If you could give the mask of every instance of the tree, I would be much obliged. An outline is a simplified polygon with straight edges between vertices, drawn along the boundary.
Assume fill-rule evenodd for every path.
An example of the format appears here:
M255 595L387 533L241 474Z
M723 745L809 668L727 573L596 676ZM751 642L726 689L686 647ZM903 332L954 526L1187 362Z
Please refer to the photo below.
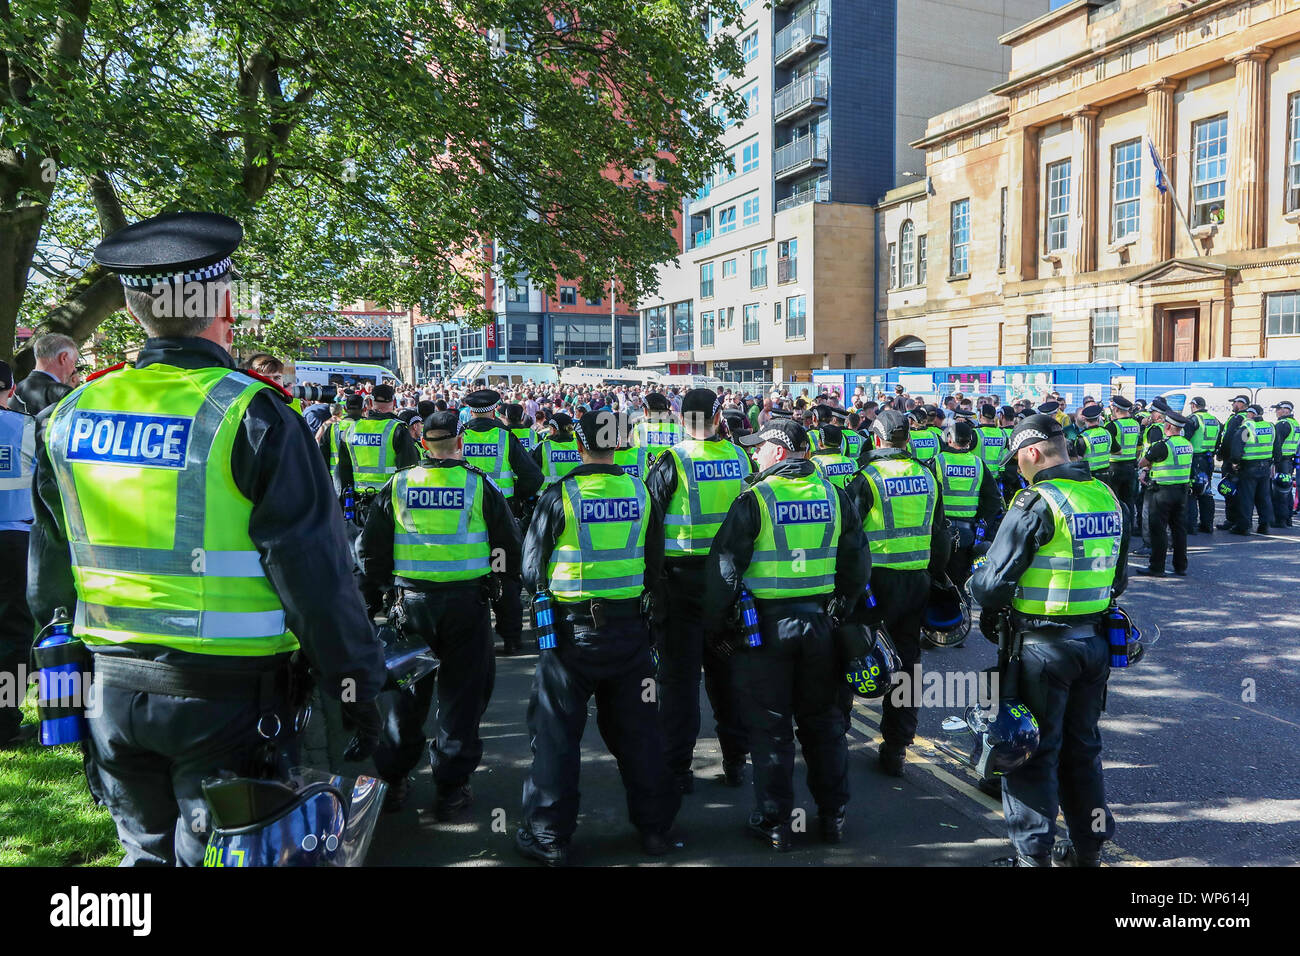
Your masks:
M236 0L0 0L0 356L10 352L17 320L84 340L123 303L119 281L88 259L99 238L135 219L177 209L212 209L233 215L245 225L239 268L278 322L304 324L286 334L299 340L324 304L359 299L420 307L426 315L485 317L480 283L493 248L503 274L529 273L554 293L554 274L582 276L582 290L594 298L613 275L632 301L655 289L655 266L678 253L671 233L686 196L724 159L710 95L737 111L740 99L714 78L744 68L733 38L701 29L707 17L738 24L736 0L598 0L545 4L532 0ZM662 184L639 181L622 172L653 161Z

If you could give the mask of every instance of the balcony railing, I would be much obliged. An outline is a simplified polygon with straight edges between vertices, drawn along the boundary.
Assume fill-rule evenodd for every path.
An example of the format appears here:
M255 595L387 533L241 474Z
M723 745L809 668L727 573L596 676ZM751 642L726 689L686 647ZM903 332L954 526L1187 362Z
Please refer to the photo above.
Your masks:
M830 202L830 182L826 179L822 179L811 185L795 190L791 196L778 201L776 205L776 211L780 212L811 202Z
M810 109L825 107L829 91L826 77L815 73L800 78L776 92L774 104L774 115L777 122L795 117Z
M712 234L711 228L694 233L692 240L692 249L701 248L708 245L711 240Z
M798 59L806 54L827 44L828 40L828 24L829 18L826 13L818 11L803 15L776 34L775 42L775 63L779 66Z
M798 262L797 257L779 257L777 261L777 266L778 284L784 284L796 282L798 278Z
M829 141L825 134L813 136L804 136L778 148L775 152L774 163L776 178L782 178L811 167L827 165L829 155Z

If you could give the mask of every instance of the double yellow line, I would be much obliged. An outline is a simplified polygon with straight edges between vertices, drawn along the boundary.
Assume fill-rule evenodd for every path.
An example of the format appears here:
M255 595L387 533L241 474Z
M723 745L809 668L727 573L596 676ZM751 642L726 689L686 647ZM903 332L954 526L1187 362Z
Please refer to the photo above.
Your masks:
M934 741L918 734L914 739L914 746L910 748L908 763L926 771L942 784L976 804L979 809L979 816L1001 828L1004 820L1001 803L977 788L973 782L976 778L971 768L946 755ZM875 714L862 700L854 698L854 711L850 721L851 728L870 741L880 736L880 728ZM1117 858L1125 864L1135 866L1150 866L1148 862L1125 850L1113 842L1107 842L1104 853ZM923 750L935 754L932 759Z

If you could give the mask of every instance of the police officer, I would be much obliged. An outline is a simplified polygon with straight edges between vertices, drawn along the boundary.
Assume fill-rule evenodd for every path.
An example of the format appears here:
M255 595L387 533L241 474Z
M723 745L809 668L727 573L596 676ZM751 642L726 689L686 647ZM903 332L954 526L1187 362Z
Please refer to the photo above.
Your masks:
M319 444L328 470L334 483L337 494L342 495L345 487L342 478L342 463L348 456L346 435L363 415L364 401L361 395L355 393L347 394L344 404L344 416L342 420L330 423L322 434Z
M15 385L10 365L0 360L0 566L6 570L0 575L0 672L13 675L26 663L31 650L35 627L26 596L29 535L34 518L31 492L36 450L36 419L7 407L13 401ZM16 737L21 723L21 711L18 706L0 702L0 748Z
M1188 437L1193 445L1193 492L1188 501L1186 523L1188 534L1200 533L1213 534L1215 503L1211 487L1211 479L1214 473L1214 458L1223 425L1206 410L1206 400L1201 397L1192 397L1192 417L1198 426Z
M544 492L581 465L582 461L573 426L573 419L567 413L555 413L549 420L550 434L539 442L533 451L532 456L542 475L543 481L540 491Z
M1114 394L1110 401L1111 418L1106 427L1111 437L1110 464L1110 477L1106 481L1120 503L1132 510L1136 505L1138 479L1136 465L1141 448L1142 427L1132 416L1134 405L1124 395ZM1130 520L1137 520L1131 513Z
M619 446L614 453L614 463L621 467L625 473L644 482L648 480L650 468L648 450L646 446L637 446L632 443L632 429L627 423L627 416L619 412L619 428L618 432Z
M468 464L484 472L502 493L517 518L524 513L523 502L530 500L542 485L542 473L516 436L493 415L501 404L501 396L493 389L481 389L467 395L464 402L472 416L463 423L463 454ZM507 656L519 654L522 642L522 623L521 582L517 576L502 574L494 584L500 591L493 601L496 628L503 641L502 655Z
M955 544L947 569L948 579L960 590L969 577L974 547L1002 510L1002 501L996 481L972 446L976 437L970 421L955 419L946 432L946 448L935 458L935 472L940 484L943 514L955 533Z
M1098 626L1102 615L1124 589L1130 513L1105 484L1092 478L1084 462L1070 462L1061 425L1046 415L1030 415L1015 429L1008 450L1032 485L1016 497L983 564L972 577L972 592L981 607L981 630L989 637L998 612L1009 608L1012 639L1002 685L1014 682L1019 697L1038 721L1040 736L1039 748L1023 766L1001 778L1003 807L1018 866L1051 865L1058 807L1063 811L1072 845L1058 847L1058 862L1084 866L1097 865L1102 844L1113 836L1114 822L1105 801L1098 725L1109 671L1109 642Z
M939 451L940 441L940 436L936 435L929 425L930 417L928 410L920 406L911 413L911 422L910 446L913 459L928 467Z
M1078 458L1086 463L1092 477L1103 481L1110 468L1111 446L1112 439L1110 431L1100 423L1104 409L1098 404L1089 404L1081 408L1079 414L1083 427L1075 441L1075 450Z
M1272 407L1278 419L1275 425L1274 469L1276 476L1274 480L1273 497L1274 524L1278 527L1292 527L1294 507L1294 477L1297 451L1300 451L1300 431L1294 418L1293 405L1290 401L1282 401Z
M351 579L342 520L314 439L282 389L236 370L228 351L237 319L228 293L231 256L243 234L235 220L211 213L172 213L137 222L107 237L94 253L101 266L121 274L128 308L150 335L135 363L95 377L63 399L48 421L47 441L38 456L29 602L37 621L49 621L59 607L75 609L74 632L93 654L99 707L89 715L89 782L113 815L129 864L198 865L203 857L208 825L199 781L223 770L249 776L269 769L289 742L295 721L287 663L301 644L326 693L342 701L344 721L358 729L347 759L363 759L378 740L380 721L375 699L386 677L381 649ZM191 302L211 303L202 316L190 315Z
M663 450L683 440L685 433L681 425L675 421L667 398L662 393L650 392L644 399L646 414L644 418L636 423L633 434L633 445L645 447L652 463Z
M683 424L688 437L659 455L646 483L651 498L664 514L665 540L665 572L662 593L656 596L654 631L659 657L659 701L669 769L680 793L694 792L692 760L701 722L699 695L701 671L716 723L716 731L722 752L724 783L741 787L748 749L731 684L729 659L719 649L724 639L708 632L703 610L704 568L714 537L753 468L745 449L722 438L718 431L721 417L720 399L708 388L689 389L682 399Z
M749 487L736 498L715 537L705 569L705 614L716 627L745 588L756 606L761 645L741 647L732 658L733 679L753 758L756 809L749 819L748 832L780 852L791 848L795 725L808 769L808 785L818 808L820 835L826 843L839 843L843 838L849 796L845 716L839 701L844 671L833 640L829 601L849 608L861 598L871 573L857 512L849 496L818 474L806 456L809 449L806 431L792 421L775 420L742 441L755 449L759 472L748 479Z
M1248 417L1246 410L1251 403L1250 397L1241 393L1232 400L1231 411L1223 426L1215 456L1222 463L1221 472L1223 478L1237 480L1237 469L1229 455L1229 451ZM1225 520L1215 526L1218 530L1232 530L1236 524L1235 516L1239 508L1239 502L1235 493L1224 493Z
M536 433L525 417L523 407L516 403L510 403L502 406L502 411L506 427L518 440L525 452L531 453L536 442Z
M873 612L862 601L849 620L864 625L883 623L893 641L904 673L911 674L921 661L920 629L932 581L947 572L953 539L944 516L943 492L931 469L913 460L907 451L909 439L905 417L897 411L882 410L871 427L874 451L863 471L868 480L862 483L856 504L870 552L873 590L878 604ZM918 720L916 700L898 702L891 693L882 700L882 742L878 755L880 771L891 776L901 776L907 747L913 742Z
M419 455L409 431L395 414L395 394L391 385L381 384L372 389L372 408L348 429L346 445L349 454L339 461L340 480L343 486L352 485L355 490L378 492L398 469L410 467L419 462Z
M843 431L843 443L840 450L843 455L856 463L866 443L864 438L857 430L860 425L860 420L856 413L851 413L842 408L834 408L833 412L834 422Z
M663 572L664 518L643 484L613 463L619 421L613 413L586 412L576 427L583 463L541 494L524 545L523 580L531 593L550 591L557 647L540 651L527 714L534 759L523 788L523 825L516 833L516 848L523 856L556 866L567 862L569 843L578 822L580 745L590 700L594 693L602 738L617 761L628 796L629 813L647 855L661 855L669 849L666 837L682 799L668 771L654 696L644 693L654 676L649 632L640 607L645 590L655 588Z
M844 454L841 450L844 446L844 433L839 426L829 424L822 427L818 435L821 444L813 451L811 460L821 475L840 489L846 489L859 473L859 466L856 459Z
M1274 457L1274 424L1263 421L1263 408L1256 403L1246 407L1244 422L1227 437L1226 464L1231 466L1237 478L1237 490L1233 498L1232 533L1242 535L1250 534L1252 511L1258 511L1257 534L1268 534L1273 520L1272 508L1271 469Z
M438 732L429 750L437 793L434 810L437 820L449 820L472 802L468 781L483 755L478 725L491 695L495 673L489 605L489 576L494 572L518 581L522 544L507 500L486 474L463 460L464 435L459 433L456 412L434 412L422 425L422 443L426 453L419 465L396 473L372 507L358 550L364 577L376 588L400 588L406 633L425 640L437 655ZM397 693L384 738L374 755L377 771L390 785L386 806L396 810L404 804L410 789L409 777L425 744L424 727L433 698L435 679L418 680L411 692Z
M1150 484L1147 490L1151 542L1149 567L1137 572L1145 576L1160 577L1165 574L1165 561L1170 535L1173 541L1173 570L1176 575L1187 576L1186 498L1189 492L1194 454L1192 442L1181 433L1188 420L1180 414L1170 410L1165 412L1163 425L1164 437L1151 443L1144 452L1139 467L1150 468Z

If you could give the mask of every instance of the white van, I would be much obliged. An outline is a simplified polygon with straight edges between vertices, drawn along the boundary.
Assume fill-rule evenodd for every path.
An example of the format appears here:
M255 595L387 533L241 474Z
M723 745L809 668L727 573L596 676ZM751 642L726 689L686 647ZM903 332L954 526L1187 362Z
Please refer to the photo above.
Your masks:
M379 365L301 361L293 364L292 373L296 384L342 385L346 387L350 387L365 383L376 385L384 383L399 385L403 384L397 376L387 368Z
M664 375L660 377L659 384L667 388L675 387L682 390L686 390L694 388L707 388L715 390L720 386L725 387L725 383L717 377L704 375Z
M469 362L461 365L449 379L452 384L463 385L495 386L500 385L520 385L527 381L545 384L559 382L559 372L556 365L543 363L484 362Z
M626 368L615 370L603 368L590 368L575 366L560 371L560 382L565 385L592 387L619 386L627 387L631 386L652 387L658 385L661 379L659 373L648 370Z

